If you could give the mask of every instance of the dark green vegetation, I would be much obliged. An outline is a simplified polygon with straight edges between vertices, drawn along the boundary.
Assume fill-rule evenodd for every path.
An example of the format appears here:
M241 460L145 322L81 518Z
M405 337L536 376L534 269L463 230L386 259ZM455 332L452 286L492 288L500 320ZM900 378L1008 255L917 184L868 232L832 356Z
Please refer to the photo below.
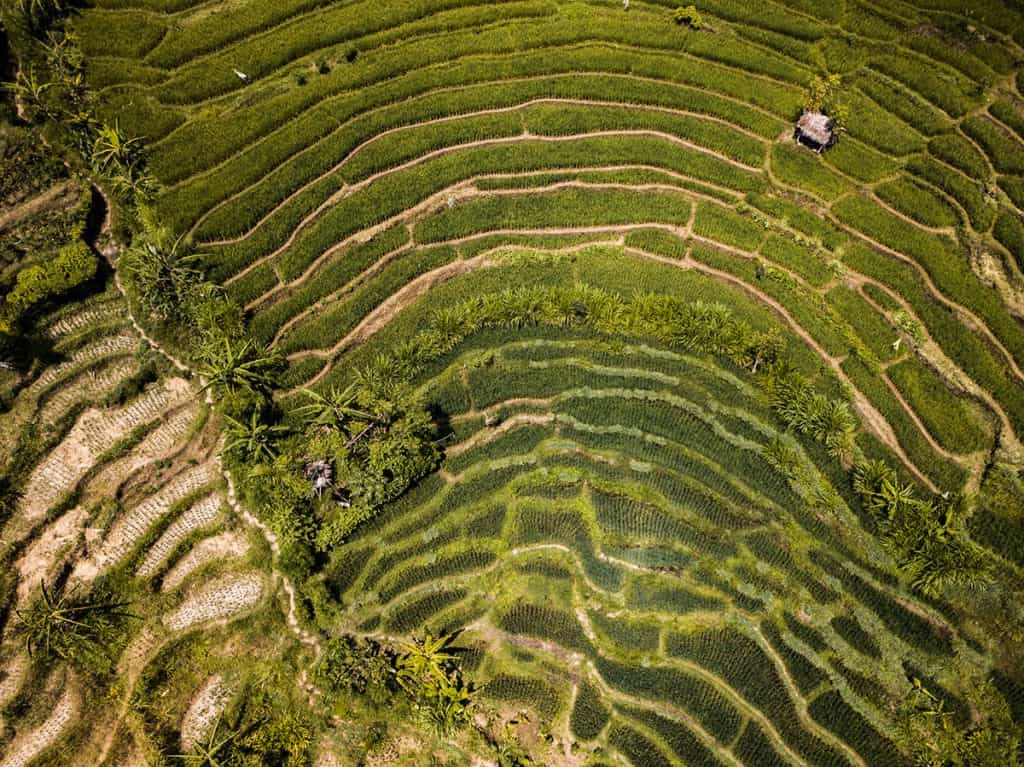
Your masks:
M284 0L278 3L175 0L91 0L72 12L60 0L16 0L4 6L20 64L12 74L24 136L43 135L52 151L31 150L20 184L32 200L65 175L56 154L110 203L111 260L135 316L211 397L220 453L243 503L270 531L302 649L273 635L283 621L265 604L232 641L269 665L242 675L190 633L150 657L117 723L138 719L125 740L161 763L304 765L329 754L345 763L464 764L483 754L502 765L1017 765L1020 760L1024 642L1022 555L1024 388L1024 217L1024 12L998 1L705 3L514 0ZM29 226L3 250L4 327L28 327L106 278L82 207L76 219ZM184 702L213 673L234 685L217 723L199 741L177 738ZM839 139L820 155L793 142L793 125L803 109L826 112ZM61 635L71 669L105 636L132 634L131 623L103 622ZM128 404L167 371L144 365L103 401ZM24 534L28 462L3 487L11 516ZM18 625L36 647L52 600L45 590ZM286 677L305 667L315 694ZM96 590L82 605L119 604Z

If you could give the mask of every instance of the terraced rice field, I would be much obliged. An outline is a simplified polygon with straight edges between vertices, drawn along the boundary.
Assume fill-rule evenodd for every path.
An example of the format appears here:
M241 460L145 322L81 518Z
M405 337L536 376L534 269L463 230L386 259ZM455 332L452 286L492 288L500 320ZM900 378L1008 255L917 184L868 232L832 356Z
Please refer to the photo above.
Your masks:
M536 763L569 766L894 767L915 764L905 705L923 684L962 731L986 724L977 691L988 683L1018 738L1024 721L1020 600L1024 587L1024 89L1024 8L994 0L846 0L840 2L704 0L700 28L673 21L676 4L654 0L279 0L91 0L71 18L100 117L141 140L156 187L152 215L201 255L202 275L244 310L247 337L285 360L272 392L274 416L295 433L309 396L366 382L366 370L397 370L426 405L440 465L330 546L242 507L222 469L223 425L189 356L180 354L126 402L104 399L136 370L141 319L114 289L44 322L61 359L19 387L0 423L0 450L17 455L18 435L32 423L44 449L23 473L22 497L4 528L19 605L39 581L124 578L155 601L119 660L127 690L171 695L151 709L113 706L107 729L78 721L83 692L70 670L34 677L25 722L0 739L0 766L76 763L73 747L103 765L172 764L171 749L146 732L175 730L184 751L216 734L218 718L244 687L230 651L276 654L305 670L328 639L347 634L391 644L430 634L455 634L458 659L496 722L515 720ZM934 503L936 537L968 542L988 564L980 589L956 580L930 591L898 545L899 521L875 510L854 479L870 460L890 465L897 490ZM817 154L793 139L811 81L835 73L848 115L836 144ZM785 370L801 378L809 396L852 416L850 444L838 450L786 413L791 403L763 382ZM307 696L304 675L298 688L324 727L305 763L327 767L354 754L342 735L367 712ZM0 704L16 698L24 656L11 640L1 646ZM376 764L425 764L399 737ZM728 340L774 339L764 358Z
M927 487L958 488L971 480L999 437L1012 447L1024 416L1018 365L1024 337L1017 322L1021 253L1010 232L1022 223L1011 195L1017 166L1014 12L993 2L954 45L944 45L956 29L956 9L915 8L903 3L836 10L772 5L767 12L728 2L703 8L715 21L701 34L666 22L666 7L641 2L625 11L609 3L400 3L369 19L358 2L196 12L182 6L131 8L120 2L84 13L76 22L110 111L149 142L152 168L165 186L156 207L175 229L194 236L215 277L251 312L252 334L289 355L289 384L328 380L368 319L407 283L425 287L486 263L478 257L510 243L548 247L553 237L623 242L628 249L689 258L728 273L717 277L786 305L820 352L893 427L873 431ZM788 140L804 88L822 63L845 74L853 116L844 140L819 159ZM892 317L900 311L934 344L899 344ZM768 265L771 279L754 280L757 265ZM655 230L663 234L655 248L643 247ZM106 44L110 35L125 41L123 50Z
M19 439L3 460L5 471L26 476L25 491L4 527L5 591L12 601L4 607L9 616L27 608L43 589L77 590L95 582L111 583L127 576L142 601L136 607L139 636L121 655L117 671L126 690L133 690L145 668L191 633L200 639L208 626L220 624L218 645L227 647L252 614L272 593L275 581L254 551L267 544L230 511L207 407L197 389L168 365L137 394L118 404L127 383L137 379L148 358L118 293L110 292L64 310L46 326L60 362L20 381L10 409L2 415L5 435ZM64 764L147 764L122 712L91 698L77 672L62 666L35 669L10 621L0 646L4 740L0 752L0 764L10 767L38 764L40 755ZM270 614L285 618L270 604ZM33 467L30 456L43 456Z

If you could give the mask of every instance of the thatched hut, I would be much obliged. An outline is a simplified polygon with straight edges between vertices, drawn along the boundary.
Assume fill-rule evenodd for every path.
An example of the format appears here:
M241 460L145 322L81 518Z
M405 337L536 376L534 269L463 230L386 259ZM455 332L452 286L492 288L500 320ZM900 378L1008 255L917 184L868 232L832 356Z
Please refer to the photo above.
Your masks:
M797 124L796 137L798 142L820 153L833 144L836 138L836 133L833 121L826 115L820 112L808 112L802 114Z

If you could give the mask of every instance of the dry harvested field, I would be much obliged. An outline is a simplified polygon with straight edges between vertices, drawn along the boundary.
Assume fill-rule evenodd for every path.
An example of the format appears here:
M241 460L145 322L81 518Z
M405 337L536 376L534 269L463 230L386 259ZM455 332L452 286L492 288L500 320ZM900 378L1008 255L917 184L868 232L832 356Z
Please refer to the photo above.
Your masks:
M329 767L333 765L551 767L1015 767L1024 761L1024 7L1014 0L704 0L310 0L0 0L0 79L8 81L0 124L0 767Z

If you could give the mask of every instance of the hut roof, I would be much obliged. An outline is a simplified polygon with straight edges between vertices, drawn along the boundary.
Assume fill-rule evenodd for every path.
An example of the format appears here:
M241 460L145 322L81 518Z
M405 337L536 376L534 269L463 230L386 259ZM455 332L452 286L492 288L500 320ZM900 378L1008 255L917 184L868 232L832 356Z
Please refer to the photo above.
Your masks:
M819 112L804 112L800 118L797 125L802 135L820 145L825 146L831 142L833 135L833 121L826 115Z

